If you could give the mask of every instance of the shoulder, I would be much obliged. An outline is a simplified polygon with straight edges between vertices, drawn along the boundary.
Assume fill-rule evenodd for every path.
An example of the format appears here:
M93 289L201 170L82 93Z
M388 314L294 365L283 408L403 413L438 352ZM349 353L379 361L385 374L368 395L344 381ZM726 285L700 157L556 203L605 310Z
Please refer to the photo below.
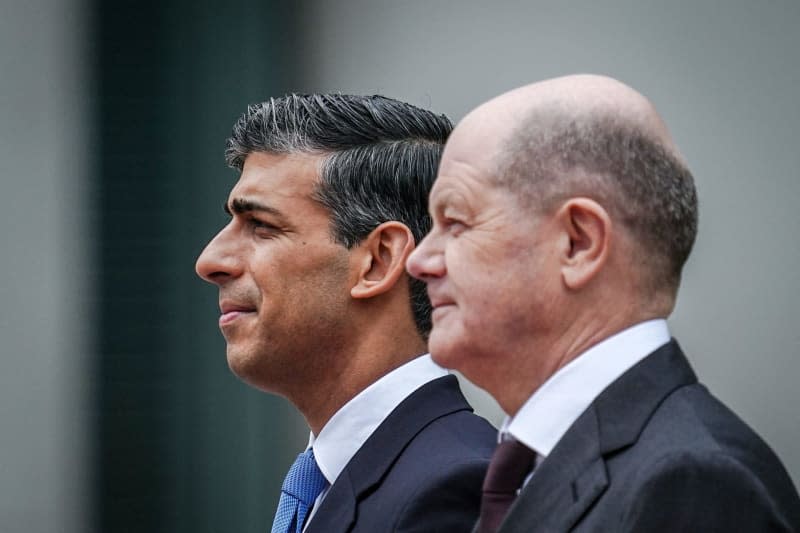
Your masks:
M698 383L676 389L657 408L632 447L608 459L612 485L622 492L625 530L640 531L680 530L686 528L706 531L737 530L765 530L788 531L800 527L800 500L788 474L778 458L765 442L743 421Z
M800 527L797 495L790 483L780 489L758 475L752 467L725 450L702 449L671 451L642 466L630 482L622 529L626 531L673 531L689 529L703 531L793 531Z
M451 375L431 382L422 387L400 404L376 431L384 436L398 438L406 443L399 455L400 459L409 456L415 457L415 461L430 461L437 460L441 463L450 462L446 459L488 459L493 451L496 443L497 430L483 418L475 414L462 393L455 377Z
M693 462L702 458L712 462L726 457L745 470L759 470L760 466L778 467L782 470L779 459L761 437L737 415L708 391L704 385L698 383L680 388L668 396L654 412L640 435L637 446L647 450L650 458L663 457L662 462L670 463L668 458Z
M482 418L466 410L451 413L437 418L426 425L411 439L397 456L374 491L359 503L358 531L379 530L398 532L419 531L470 530L478 517L482 484L496 440L496 430ZM391 432L391 427L383 427L383 431Z
M486 469L496 444L497 430L484 419L468 411L458 411L440 417L430 422L413 437L399 455L392 471L402 475L413 472L418 483L455 474L465 468L470 470L475 464Z

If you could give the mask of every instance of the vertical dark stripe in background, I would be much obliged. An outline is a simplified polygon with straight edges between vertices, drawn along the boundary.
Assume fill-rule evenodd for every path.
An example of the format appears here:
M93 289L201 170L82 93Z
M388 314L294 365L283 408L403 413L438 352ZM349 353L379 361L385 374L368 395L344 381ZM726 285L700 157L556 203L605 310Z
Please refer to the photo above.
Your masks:
M237 176L223 164L223 141L246 104L294 89L294 21L291 3L257 0L204 1L172 0L126 1L93 3L96 138L94 190L98 219L97 331L95 448L94 529L98 532L260 532L268 530L282 477L302 436L290 407L282 400L249 389L229 373L224 355L224 344L216 326L216 291L198 280L192 268L197 254L224 221L220 206Z

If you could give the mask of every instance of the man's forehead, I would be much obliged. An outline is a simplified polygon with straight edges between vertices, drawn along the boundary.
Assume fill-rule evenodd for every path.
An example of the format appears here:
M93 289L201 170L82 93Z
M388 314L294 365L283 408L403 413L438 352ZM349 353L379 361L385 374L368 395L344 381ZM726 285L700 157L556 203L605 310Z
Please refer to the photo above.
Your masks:
M495 178L492 172L473 165L464 161L454 161L446 172L440 172L432 188L430 198L430 209L434 210L443 208L454 204L465 205L484 205L488 196L493 197L493 201L499 199L495 195L500 189L499 183Z
M257 152L251 154L246 158L240 177L232 189L229 198L243 198L268 196L273 197L310 197L319 180L320 157L303 154L273 154Z
M444 150L432 192L442 189L446 186L453 187L458 185L467 187L488 186L493 183L502 147L497 141L498 137L490 135L477 124L466 123L460 134L451 136Z

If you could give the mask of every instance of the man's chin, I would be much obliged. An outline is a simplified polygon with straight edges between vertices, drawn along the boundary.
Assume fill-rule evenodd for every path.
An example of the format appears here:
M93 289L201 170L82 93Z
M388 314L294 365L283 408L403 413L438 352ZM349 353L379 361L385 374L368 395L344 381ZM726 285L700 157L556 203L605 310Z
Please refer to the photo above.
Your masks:
M265 358L264 353L253 348L247 349L238 345L229 344L226 353L228 366L231 372L240 380L250 386L264 392L275 393L273 382L280 382L279 377L275 375L274 368L270 367L269 360Z
M448 335L440 329L438 330L434 327L429 337L429 348L433 360L440 366L445 368L458 370L458 357L459 353L457 340Z
M253 357L240 347L238 347L229 343L227 349L226 354L228 366L232 373L244 381L248 381L248 376L252 374L254 369L254 364Z

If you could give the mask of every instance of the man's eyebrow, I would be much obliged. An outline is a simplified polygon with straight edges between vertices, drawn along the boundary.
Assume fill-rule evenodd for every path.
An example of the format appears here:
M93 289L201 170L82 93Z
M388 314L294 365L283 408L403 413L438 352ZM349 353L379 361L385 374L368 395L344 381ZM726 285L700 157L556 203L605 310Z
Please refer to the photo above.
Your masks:
M252 212L263 212L277 216L282 216L282 213L273 207L251 200L240 198L235 198L228 203L223 204L223 209L227 214L232 216L234 213L240 215Z
M429 208L431 212L436 211L440 211L449 205L453 203L454 198L454 194L449 190L445 190L438 193L435 198L431 198L429 201Z

